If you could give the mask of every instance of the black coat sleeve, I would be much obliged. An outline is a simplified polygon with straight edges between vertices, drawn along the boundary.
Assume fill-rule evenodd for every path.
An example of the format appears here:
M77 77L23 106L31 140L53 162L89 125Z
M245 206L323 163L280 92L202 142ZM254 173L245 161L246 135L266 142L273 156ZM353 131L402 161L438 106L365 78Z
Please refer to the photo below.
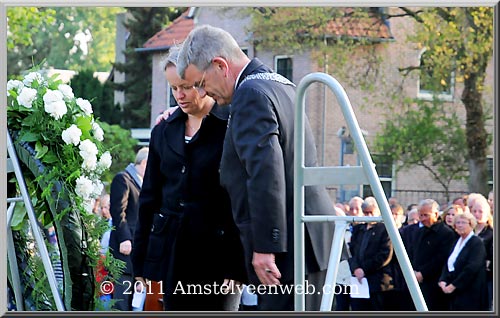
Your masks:
M270 99L259 91L248 87L239 89L238 98L233 101L233 105L241 105L238 107L234 107L231 119L232 131L232 137L237 154L245 169L247 175L246 186L248 194L248 207L252 223L253 243L254 251L264 253L278 253L287 251L287 230L294 230L286 228L286 195L285 172L283 153L279 141L278 121Z

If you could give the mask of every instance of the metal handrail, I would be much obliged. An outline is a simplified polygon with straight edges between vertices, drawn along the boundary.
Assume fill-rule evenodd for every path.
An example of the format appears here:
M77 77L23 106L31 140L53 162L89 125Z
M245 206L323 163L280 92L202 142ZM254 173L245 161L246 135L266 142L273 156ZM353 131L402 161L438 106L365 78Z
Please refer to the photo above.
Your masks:
M58 289L54 272L47 248L43 237L39 228L32 204L21 169L18 159L9 131L7 131L7 147L8 155L11 161L12 167L15 174L28 216L33 234L39 250L40 255L54 299L58 311L64 311L65 309L63 301ZM8 228L10 228L10 223L11 217L9 217L9 223L7 223ZM12 201L18 201L17 197ZM19 297L17 294L15 298Z
M384 223L394 247L395 254L399 262L417 311L427 311L427 307L415 276L400 235L397 229L381 184L371 157L346 92L336 79L325 73L311 73L303 78L297 87L295 117L295 126L294 199L294 263L295 267L294 280L295 286L304 286L305 281L304 238L305 233L304 222L319 221L335 222L335 230L325 284L334 284L337 276L345 230L348 222L354 222L355 218L335 216L304 216L304 209L305 196L304 191L304 186L314 184L327 184L327 180L319 174L313 175L307 171L319 168L305 167L305 131L304 127L305 109L305 91L312 83L317 82L325 84L335 93L352 138L359 155L361 167L342 167L342 169L356 169L357 173L362 172L365 176L358 176L357 181L366 179L363 183L371 186L373 194L379 205L381 213L381 219ZM333 301L334 293L323 293L320 311L330 311ZM295 293L295 311L304 311L305 305L305 293ZM322 167L324 174L330 169L338 171L338 167ZM345 184L353 184L353 180L346 180ZM314 183L315 178L319 181Z

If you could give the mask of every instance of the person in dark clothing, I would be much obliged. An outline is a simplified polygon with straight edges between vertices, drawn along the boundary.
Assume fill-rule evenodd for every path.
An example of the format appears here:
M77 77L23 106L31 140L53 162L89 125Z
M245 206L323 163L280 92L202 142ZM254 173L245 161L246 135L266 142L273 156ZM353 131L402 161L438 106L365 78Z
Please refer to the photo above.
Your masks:
M139 203L139 196L147 160L149 149L145 147L139 150L136 156L135 163L127 166L125 170L119 173L113 178L110 189L110 211L113 228L110 235L109 243L109 247L114 257L125 262L126 266L121 276L117 281L113 295L113 299L117 300L114 305L115 310L128 311L132 310L132 298L135 282L133 278L133 266L130 257L131 252L134 247L133 238L138 215Z
M489 304L488 308L492 311L493 293L493 229L493 221L491 207L486 198L481 195L474 201L471 211L477 221L477 224L474 229L474 233L482 240L486 249L486 258L485 262L486 266Z
M449 310L456 311L484 311L488 310L488 294L486 280L486 269L484 265L486 260L486 250L481 239L474 235L473 229L476 225L476 220L471 213L467 212L462 214L457 214L454 218L454 225L459 237L443 268L438 284L444 293L450 296L450 305Z
M413 255L411 259L416 278L419 283L423 296L429 310L431 311L448 310L449 306L448 298L438 286L438 281L441 271L452 248L456 237L453 231L443 222L439 221L439 206L437 202L431 199L424 199L419 204L419 219L423 226L418 229L414 243Z
M219 107L212 98L199 94L194 87L178 77L176 70L178 47L172 47L165 63L165 74L180 108L153 128L150 143L150 152L142 190L140 195L139 220L135 235L135 250L133 254L134 274L139 281L146 279L162 282L164 309L170 311L178 310L201 311L220 311L232 306L236 310L239 303L239 293L235 290L229 292L224 286L231 286L237 281L246 281L243 259L243 251L238 230L232 218L230 201L227 192L220 186L219 167L229 114L228 109Z
M219 28L203 25L192 30L183 44L178 63L178 75L215 99L221 105L230 105L231 116L228 125L221 162L221 183L230 195L234 219L240 231L245 254L247 272L251 283L269 285L268 293L258 293L258 310L294 310L294 294L271 286L280 284L292 287L294 275L294 233L293 229L294 175L293 167L294 155L294 137L295 125L293 116L295 104L295 85L289 80L273 71L256 58L250 59L241 49L233 37L227 32ZM306 223L305 248L306 279L320 290L324 281L334 229L332 223ZM335 215L333 204L324 186L306 186L305 191L305 214ZM310 125L305 120L305 166L317 166L316 150ZM306 310L319 310L318 294L306 294ZM309 309L308 304L315 304Z
M351 307L353 311L379 311L384 310L385 299L387 292L394 288L392 275L389 265L393 256L393 247L383 223L371 222L356 225L353 230L350 245L350 249L352 256L349 260L349 265L354 276L359 280L366 277L369 288L370 298L351 298ZM380 216L380 211L377 203L374 197L367 197L362 205L362 209L365 216Z

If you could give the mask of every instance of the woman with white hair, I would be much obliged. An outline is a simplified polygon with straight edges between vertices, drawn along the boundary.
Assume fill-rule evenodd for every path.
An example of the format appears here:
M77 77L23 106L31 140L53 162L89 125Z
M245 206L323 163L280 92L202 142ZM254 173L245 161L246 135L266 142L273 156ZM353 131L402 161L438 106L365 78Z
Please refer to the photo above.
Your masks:
M477 194L471 206L471 211L477 221L477 224L474 229L474 233L482 240L486 249L486 264L487 278L489 297L489 308L492 309L493 289L493 220L490 206L486 198L482 194Z
M438 283L442 291L450 296L450 310L457 311L475 311L488 310L488 306L485 263L486 255L486 251L484 245L479 237L475 236L473 230L477 222L474 216L470 213L457 214L454 218L454 226L457 232L460 236L455 245L444 267Z

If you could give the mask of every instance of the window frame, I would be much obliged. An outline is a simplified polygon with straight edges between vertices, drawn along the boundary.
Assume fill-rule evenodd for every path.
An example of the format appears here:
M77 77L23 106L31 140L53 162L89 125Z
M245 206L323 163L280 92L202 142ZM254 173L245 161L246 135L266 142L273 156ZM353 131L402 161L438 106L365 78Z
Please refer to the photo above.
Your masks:
M291 55L277 55L275 56L274 57L274 69L276 72L277 73L285 77L291 81L293 82L293 72L294 68L293 63L293 56ZM290 73L290 78L285 74L280 73L278 69L278 61L280 60L284 60L286 59L290 60L291 64Z
M417 81L417 98L422 100L431 101L435 98L441 101L448 102L454 102L455 79L455 72L451 70L450 79L450 87L448 92L444 91L438 93L430 90L426 90L421 88L421 75L419 74ZM422 59L427 51L425 48L420 52L419 57L419 65L422 66Z

